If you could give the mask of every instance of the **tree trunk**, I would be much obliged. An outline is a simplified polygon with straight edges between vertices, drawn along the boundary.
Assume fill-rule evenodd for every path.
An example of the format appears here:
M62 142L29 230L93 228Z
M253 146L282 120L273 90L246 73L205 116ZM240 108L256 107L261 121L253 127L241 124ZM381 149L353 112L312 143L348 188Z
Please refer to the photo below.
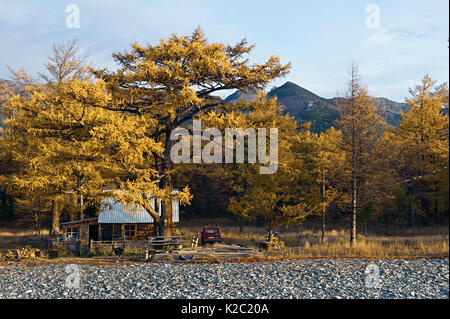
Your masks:
M158 223L159 236L172 236L171 227L167 227L172 224L172 203L171 196L173 188L172 184L172 180L171 176L169 172L172 168L172 163L170 157L170 151L173 144L169 137L170 130L169 128L169 132L166 136L165 143L164 157L162 163L162 171L160 183L160 189L166 190L166 194L171 194L167 198L161 201L161 217Z
M38 234L39 236L40 234L40 227L39 214L37 210L36 211L35 209L34 214L35 230Z
M351 231L350 244L353 244L356 240L356 230L357 224L356 226L357 220L357 199L356 180L356 174L354 174L352 186L352 212Z
M59 222L59 217L60 213L59 208L59 202L56 200L52 200L52 219L51 236L56 236L60 233Z
M239 233L242 233L244 231L243 222L241 218L239 218Z
M81 189L82 184L80 179L78 179L77 184L78 189L77 193L78 193L79 218L81 220L85 219L84 218L84 211L83 213L84 200L83 195Z
M357 182L356 177L357 179L356 165L357 167L356 158L356 130L355 126L356 119L353 119L352 134L352 216L351 229L350 244L352 245L356 240L356 222L357 214L356 216L357 208Z
M412 186L410 185L408 185L408 197L409 201L408 214L408 228L414 228L414 214L413 199L413 195ZM411 183L411 179L410 177L410 182L408 183Z
M439 199L438 201L439 195L438 190L439 192L439 187L437 182L435 182L434 197L434 224L437 225L439 224L439 209L438 211L439 203Z
M325 239L326 223L326 203L325 184L325 174L323 174L322 179L322 206L323 204L322 211L322 233L321 240L323 243Z
M168 236L166 231L167 231L166 227L165 226L164 220L161 218L159 222L157 223L158 229L158 236Z
M159 232L158 233L159 228L157 223L155 220L153 223L152 234L152 236L158 236Z

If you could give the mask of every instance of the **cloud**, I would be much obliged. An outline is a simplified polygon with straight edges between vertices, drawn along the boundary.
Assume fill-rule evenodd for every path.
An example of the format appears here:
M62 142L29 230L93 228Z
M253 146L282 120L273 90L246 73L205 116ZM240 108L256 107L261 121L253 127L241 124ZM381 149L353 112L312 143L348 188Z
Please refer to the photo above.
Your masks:
M18 2L1 2L0 19L1 25L4 27L8 26L11 27L15 27L27 25L32 19L33 13L32 5L24 3Z
M369 61L359 66L359 69L362 76L372 76L382 74L385 70L383 65L384 64L379 61Z
M419 31L402 28L394 28L390 29L382 28L376 30L372 32L370 36L366 39L365 44L368 45L386 45L399 42L422 39L432 35L433 34L441 31L441 28L433 26L423 28Z

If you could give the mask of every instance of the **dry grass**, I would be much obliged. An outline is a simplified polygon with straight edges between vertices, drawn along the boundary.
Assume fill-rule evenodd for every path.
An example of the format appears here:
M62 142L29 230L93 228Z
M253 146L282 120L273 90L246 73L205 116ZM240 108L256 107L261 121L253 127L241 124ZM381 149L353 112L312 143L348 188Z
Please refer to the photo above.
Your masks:
M270 259L289 258L343 257L391 258L449 256L449 241L448 228L435 228L433 234L431 229L418 229L414 232L401 232L402 236L358 235L358 240L351 247L349 241L349 232L342 230L333 230L326 232L326 240L321 243L321 233L310 230L303 230L296 232L290 232L282 233L286 246L283 250L265 252L265 257ZM222 227L222 233L223 241L228 244L235 244L248 247L258 247L265 234L265 229L256 227L246 227L244 232L239 232L237 227ZM201 227L181 228L182 234L188 238L200 235Z
M31 230L0 228L0 252L5 251L9 249L17 249L29 246L33 248L37 248L41 249L45 247L48 238L49 232L48 230L41 230L40 235L37 231Z
M396 232L397 236L392 236L373 234L366 235L358 234L358 241L351 247L349 243L349 233L344 230L331 230L326 233L326 242L321 242L320 232L309 229L299 229L282 232L286 246L283 250L265 252L263 260L295 259L300 258L344 257L355 258L405 258L445 256L449 256L449 228L443 227L418 228L413 230L400 230ZM16 230L2 228L0 232L0 250L13 249L28 246L35 248L43 248L48 235L48 230L41 231L40 236L33 230ZM243 232L239 232L239 228L235 226L221 226L224 243L249 247L258 248L266 233L265 229L261 227L245 227ZM182 234L189 240L193 237L199 237L202 227L193 225L181 227ZM84 262L103 262L95 260L83 258ZM242 261L257 261L261 258L251 259Z
M291 258L318 257L338 257L383 258L423 257L444 256L448 256L449 246L448 237L435 239L423 238L417 238L410 240L395 239L383 241L376 239L360 239L351 246L348 240L327 241L311 245L299 246L288 246L282 251L267 252L267 256L279 256Z
M24 230L18 229L4 228L0 228L0 238L15 237L20 237L37 236L39 235L38 231L34 230ZM40 236L48 236L49 234L49 230L45 229L40 231Z

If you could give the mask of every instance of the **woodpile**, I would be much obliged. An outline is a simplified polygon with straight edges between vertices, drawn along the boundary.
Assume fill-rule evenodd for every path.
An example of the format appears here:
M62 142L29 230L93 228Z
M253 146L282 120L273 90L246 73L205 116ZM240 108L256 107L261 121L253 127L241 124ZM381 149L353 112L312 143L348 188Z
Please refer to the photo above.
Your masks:
M40 249L32 248L30 246L27 246L16 249L10 249L5 252L3 258L6 259L14 259L19 260L35 258L40 257Z

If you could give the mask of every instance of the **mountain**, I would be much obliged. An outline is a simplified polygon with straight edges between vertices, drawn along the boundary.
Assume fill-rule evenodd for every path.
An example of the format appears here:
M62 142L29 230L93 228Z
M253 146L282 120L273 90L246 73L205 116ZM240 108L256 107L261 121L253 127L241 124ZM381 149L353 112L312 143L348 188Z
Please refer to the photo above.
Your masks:
M268 94L269 98L276 96L278 103L284 106L285 112L295 117L298 123L311 122L311 130L315 132L321 132L331 127L339 114L335 104L340 98L325 99L291 82L288 82L277 88L272 89ZM389 124L396 126L401 118L401 111L406 112L409 107L404 103L400 103L384 98L374 98L373 100L377 105L380 112ZM235 103L241 100L250 101L256 97L256 94L252 93L236 91L223 101L230 103Z
M270 91L267 96L270 98L276 96L279 103L284 106L286 112L295 117L298 123L311 122L311 130L317 132L323 131L331 127L333 123L339 114L336 108L333 100L329 100L321 97L291 82L288 82L283 85Z
M237 90L232 94L227 97L227 98L223 100L228 103L234 103L238 101L249 102L255 99L256 99L257 95L255 92L245 92Z

